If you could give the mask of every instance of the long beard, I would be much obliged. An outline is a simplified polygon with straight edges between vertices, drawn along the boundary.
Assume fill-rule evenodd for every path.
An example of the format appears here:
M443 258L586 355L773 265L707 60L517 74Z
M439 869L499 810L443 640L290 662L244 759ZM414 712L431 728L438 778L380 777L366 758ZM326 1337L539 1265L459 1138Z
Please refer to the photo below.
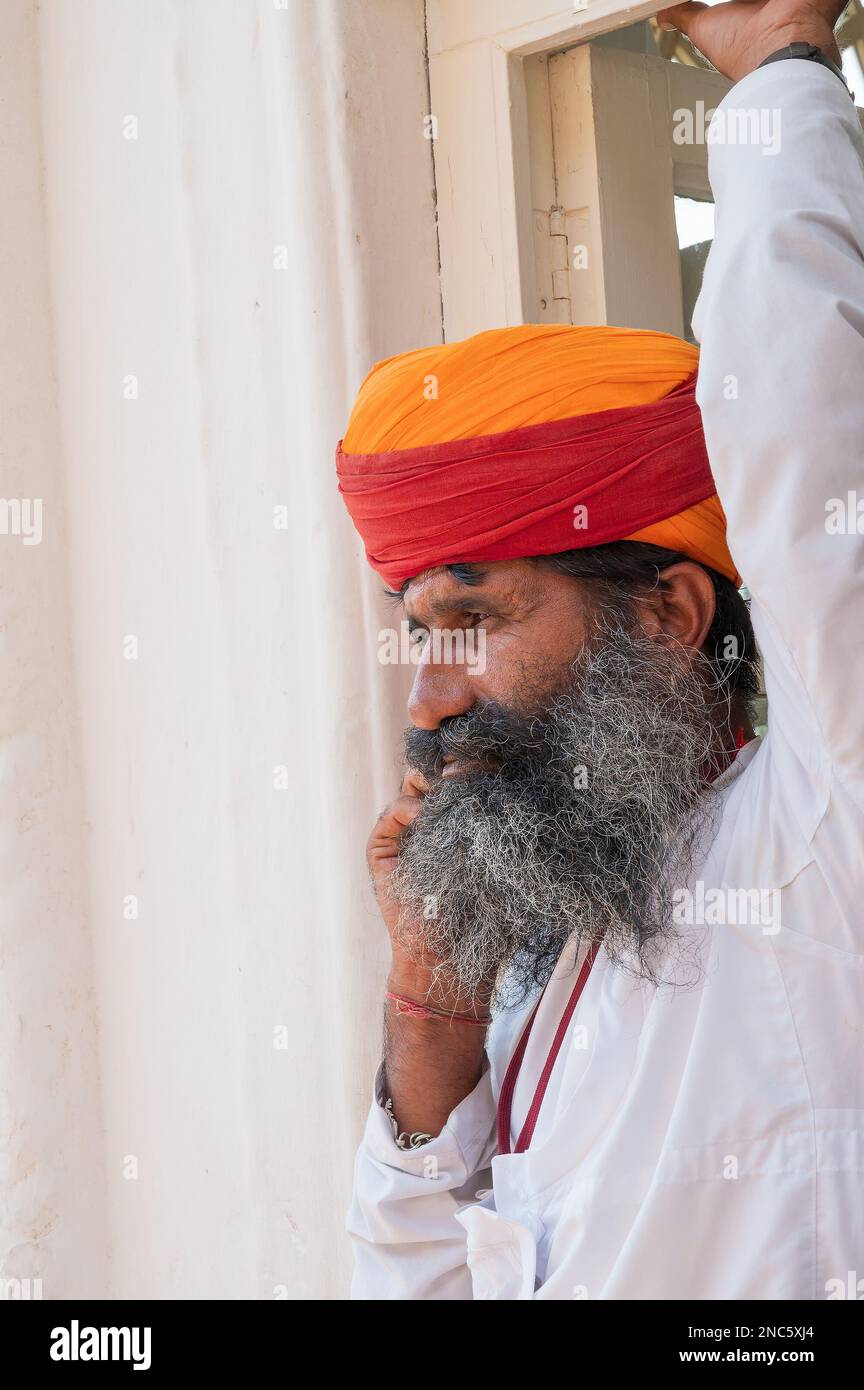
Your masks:
M563 687L532 714L521 714L490 702L447 720L435 731L409 730L406 736L406 761L425 775L430 785L421 810L403 839L390 888L401 907L403 940L439 960L441 976L464 995L492 985L494 1003L516 1003L547 980L568 938L602 941L611 961L639 977L659 981L658 968L675 934L670 920L674 888L685 884L697 845L710 830L713 800L706 776L717 738L705 681L694 669L684 670L668 648L615 622L582 648ZM441 779L443 760L447 754L487 769Z

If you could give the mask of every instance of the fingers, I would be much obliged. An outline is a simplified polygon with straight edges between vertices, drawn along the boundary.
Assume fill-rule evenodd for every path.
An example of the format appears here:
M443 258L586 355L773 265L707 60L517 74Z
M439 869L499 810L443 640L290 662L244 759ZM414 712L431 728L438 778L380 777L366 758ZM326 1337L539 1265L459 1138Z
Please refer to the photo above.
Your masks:
M417 816L422 806L422 798L428 790L428 783L421 773L411 769L404 777L400 794L385 809L378 818L367 843L367 856L370 867L396 856L403 833Z
M414 769L410 769L403 780L401 791L402 795L410 795L421 797L429 790L429 785L423 774Z
M420 797L416 795L404 794L397 797L380 815L374 827L369 840L368 849L370 858L377 858L395 852L406 828L413 822L420 810L422 803Z
M659 27L665 31L678 30L688 36L694 19L709 6L696 0L690 2L677 5L659 11L656 17Z

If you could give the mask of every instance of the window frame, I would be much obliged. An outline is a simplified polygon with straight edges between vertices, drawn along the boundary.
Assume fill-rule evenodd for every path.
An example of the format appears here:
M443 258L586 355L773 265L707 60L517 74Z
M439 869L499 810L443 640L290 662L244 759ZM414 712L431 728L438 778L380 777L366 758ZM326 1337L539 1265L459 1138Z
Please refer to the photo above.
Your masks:
M550 0L427 0L427 40L431 115L435 117L434 153L445 340L452 341L493 326L507 326L530 321L536 300L531 194L532 147L524 61L532 55L551 52L651 17L661 6L651 1L629 6L622 0L591 0L589 7L575 3L550 7Z

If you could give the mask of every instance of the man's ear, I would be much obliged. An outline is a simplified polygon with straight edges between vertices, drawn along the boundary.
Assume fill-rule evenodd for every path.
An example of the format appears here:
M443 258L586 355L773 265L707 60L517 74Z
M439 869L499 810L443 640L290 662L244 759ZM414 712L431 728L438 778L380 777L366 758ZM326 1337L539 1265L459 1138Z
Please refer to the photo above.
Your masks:
M698 651L702 649L714 618L716 607L716 596L713 582L706 570L695 562L685 561L670 566L662 571L661 582L642 599L642 621L647 632L653 636L665 636L675 644Z

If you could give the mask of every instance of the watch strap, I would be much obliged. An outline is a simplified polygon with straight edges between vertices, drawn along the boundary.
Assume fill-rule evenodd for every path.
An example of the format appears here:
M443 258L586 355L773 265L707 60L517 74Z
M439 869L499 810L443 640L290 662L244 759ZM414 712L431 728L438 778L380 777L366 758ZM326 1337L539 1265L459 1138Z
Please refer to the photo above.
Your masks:
M854 94L850 89L841 68L824 54L819 47L805 42L796 42L778 50L765 58L756 66L760 68L772 62L788 59L802 59L816 62L828 68L840 79L854 104Z

